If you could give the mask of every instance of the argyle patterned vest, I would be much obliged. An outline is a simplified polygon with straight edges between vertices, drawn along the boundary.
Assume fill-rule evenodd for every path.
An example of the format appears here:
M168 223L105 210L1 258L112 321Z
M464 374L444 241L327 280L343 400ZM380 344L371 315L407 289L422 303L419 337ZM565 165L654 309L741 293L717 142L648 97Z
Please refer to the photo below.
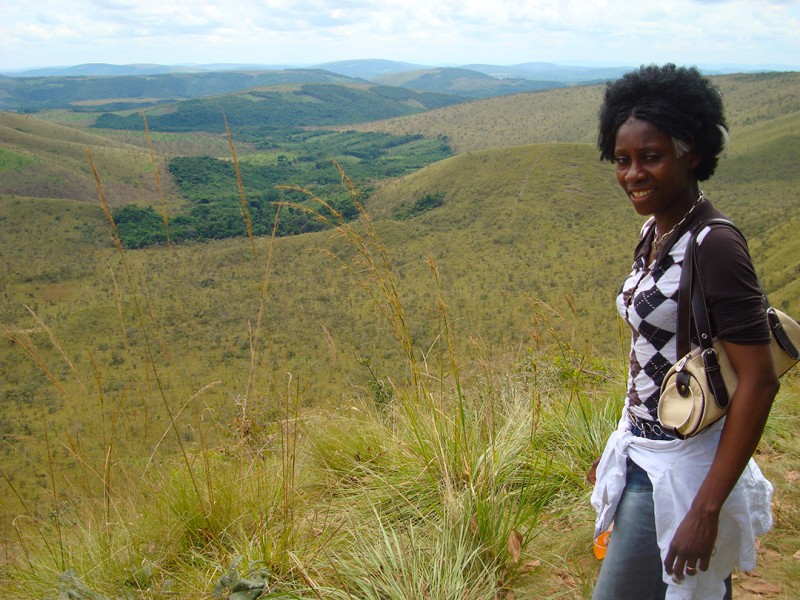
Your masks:
M658 264L646 264L647 259L642 257L637 259L628 278L624 281L616 300L618 312L632 330L632 337L626 406L636 415L643 419L657 420L657 410L661 383L668 370L678 360L676 344L678 293L682 262L691 231L685 231ZM648 224L644 225L643 232L647 231Z

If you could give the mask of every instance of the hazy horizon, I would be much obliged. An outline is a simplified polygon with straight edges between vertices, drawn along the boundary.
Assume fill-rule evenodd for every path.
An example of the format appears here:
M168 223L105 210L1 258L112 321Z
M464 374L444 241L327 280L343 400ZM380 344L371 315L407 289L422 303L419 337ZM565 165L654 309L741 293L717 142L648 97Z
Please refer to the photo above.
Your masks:
M387 69L386 73L403 71L401 65L407 65L409 69L466 68L477 66L513 69L528 64L552 65L551 69L542 68L542 77L547 78L560 69L585 69L587 78L593 79L598 71L610 71L637 68L640 64L618 64L599 61L531 61L513 64L496 64L479 61L468 64L418 64L388 59L373 59L365 58L312 64L291 64L275 65L252 63L193 63L175 64L153 63L135 63L119 64L100 61L76 64L56 64L37 67L0 70L0 75L13 77L70 76L111 76L146 75L181 72L185 67L186 72L207 72L220 71L312 69L322 68L337 72L337 65L341 74L351 74L346 71L358 71L359 67L349 63L361 63L360 68L369 70L371 61L392 63L393 68ZM784 64L738 64L734 63L714 64L682 63L678 65L693 66L708 74L723 74L773 71L800 71L800 66ZM364 76L354 72L351 76ZM513 76L527 77L520 73ZM103 67L109 67L104 73ZM132 71L123 72L126 68Z

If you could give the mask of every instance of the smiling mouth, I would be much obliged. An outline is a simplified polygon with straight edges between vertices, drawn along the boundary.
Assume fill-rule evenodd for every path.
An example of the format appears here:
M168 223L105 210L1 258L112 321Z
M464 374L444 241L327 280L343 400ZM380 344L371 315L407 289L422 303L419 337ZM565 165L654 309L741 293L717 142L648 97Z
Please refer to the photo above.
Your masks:
M653 190L651 189L648 189L644 190L638 190L629 192L629 195L634 199L640 199L645 197L651 194Z

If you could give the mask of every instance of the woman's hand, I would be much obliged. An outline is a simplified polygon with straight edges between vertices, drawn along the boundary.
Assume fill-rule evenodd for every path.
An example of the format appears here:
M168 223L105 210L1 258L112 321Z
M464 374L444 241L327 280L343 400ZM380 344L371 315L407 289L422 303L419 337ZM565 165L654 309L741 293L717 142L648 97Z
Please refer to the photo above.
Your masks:
M691 508L677 529L669 547L664 563L667 574L675 576L679 581L686 575L692 576L697 574L698 568L703 571L707 570L713 553L718 530L718 514L700 514L699 510Z

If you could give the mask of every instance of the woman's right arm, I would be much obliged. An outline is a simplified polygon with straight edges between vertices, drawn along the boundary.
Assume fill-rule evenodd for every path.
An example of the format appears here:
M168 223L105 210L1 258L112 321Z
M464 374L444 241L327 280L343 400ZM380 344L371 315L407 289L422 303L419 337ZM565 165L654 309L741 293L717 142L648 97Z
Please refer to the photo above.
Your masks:
M726 353L739 379L738 387L733 395L713 462L693 501L689 511L679 526L669 547L664 563L666 572L682 580L686 567L696 567L704 571L708 569L716 539L721 508L757 447L779 386L769 345L745 345L723 342Z

